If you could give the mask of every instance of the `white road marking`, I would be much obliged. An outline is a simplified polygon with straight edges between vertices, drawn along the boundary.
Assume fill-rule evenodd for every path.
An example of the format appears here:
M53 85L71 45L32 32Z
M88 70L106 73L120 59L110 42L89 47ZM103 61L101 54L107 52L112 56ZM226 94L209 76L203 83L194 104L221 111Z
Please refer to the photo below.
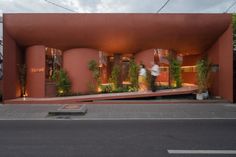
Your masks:
M236 154L236 150L167 150L169 154Z

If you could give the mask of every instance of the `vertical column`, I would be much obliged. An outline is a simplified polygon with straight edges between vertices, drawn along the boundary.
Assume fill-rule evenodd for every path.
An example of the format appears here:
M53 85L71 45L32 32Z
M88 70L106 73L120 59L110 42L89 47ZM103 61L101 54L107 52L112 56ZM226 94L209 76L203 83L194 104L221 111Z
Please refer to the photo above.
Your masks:
M45 97L45 46L41 46L32 46L27 48L26 53L26 64L27 72L26 87L26 91L29 97Z

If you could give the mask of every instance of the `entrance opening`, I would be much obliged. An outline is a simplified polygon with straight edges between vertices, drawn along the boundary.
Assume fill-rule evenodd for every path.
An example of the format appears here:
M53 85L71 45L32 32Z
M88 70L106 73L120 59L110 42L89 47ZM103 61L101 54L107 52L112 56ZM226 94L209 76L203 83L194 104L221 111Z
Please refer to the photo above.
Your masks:
M58 49L47 47L45 50L45 69L45 93L46 97L52 97L56 96L56 85L54 81L53 80L53 76L54 72L61 69L62 67L62 51Z

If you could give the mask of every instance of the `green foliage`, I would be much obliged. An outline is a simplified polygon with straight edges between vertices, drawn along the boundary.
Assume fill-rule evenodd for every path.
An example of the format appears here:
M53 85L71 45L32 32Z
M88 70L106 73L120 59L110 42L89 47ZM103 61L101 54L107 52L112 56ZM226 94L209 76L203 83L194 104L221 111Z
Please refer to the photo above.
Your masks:
M128 92L128 89L127 88L119 87L115 89L111 92L115 93Z
M134 92L138 91L138 87L130 87L132 86L128 87L128 92Z
M90 91L90 93L96 93L97 91L97 86L99 86L101 84L100 71L98 63L94 60L90 60L92 61L89 61L88 65L88 69L91 71L94 79L92 83L91 81L88 85L88 87Z
M129 74L129 78L133 89L138 89L138 79L139 71L139 67L135 62L133 58L131 61L130 59Z
M110 78L109 77L109 82L113 83L114 87L114 89L117 89L119 86L119 80L120 74L121 70L120 72L120 67L118 65L114 65L112 70Z
M112 90L112 85L111 84L108 84L104 85L100 85L101 93L111 93L113 89Z
M199 60L196 65L197 75L198 87L199 93L203 93L203 92L207 91L207 90L209 86L209 82L210 74L209 76L210 68L210 64L207 58L206 57L204 58Z
M172 57L170 57L169 61L170 71L171 77L175 82L177 88L181 87L182 85L181 70L181 63L176 59Z
M100 76L100 70L98 64L95 60L91 60L88 64L88 67L89 69L92 73L93 77L96 81L97 85L100 85L101 81Z
M88 67L91 72L92 72L94 79L99 79L100 75L99 67L97 62L95 60L91 60L88 64Z
M54 71L52 78L55 82L56 80L57 94L58 96L62 96L69 95L70 93L71 87L71 83L67 74L65 70L61 69L59 70Z
M18 65L19 80L21 88L21 96L24 96L26 93L26 65L24 64L20 65Z

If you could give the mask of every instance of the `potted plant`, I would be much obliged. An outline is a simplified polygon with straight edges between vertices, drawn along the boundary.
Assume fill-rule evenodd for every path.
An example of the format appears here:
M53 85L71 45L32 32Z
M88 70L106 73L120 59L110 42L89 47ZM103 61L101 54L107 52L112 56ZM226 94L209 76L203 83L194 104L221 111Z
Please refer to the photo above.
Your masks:
M202 100L208 98L209 79L210 75L209 76L210 68L210 64L207 58L205 57L201 59L197 62L196 67L197 73L197 77L198 91L198 92L196 96L197 101L198 100Z

